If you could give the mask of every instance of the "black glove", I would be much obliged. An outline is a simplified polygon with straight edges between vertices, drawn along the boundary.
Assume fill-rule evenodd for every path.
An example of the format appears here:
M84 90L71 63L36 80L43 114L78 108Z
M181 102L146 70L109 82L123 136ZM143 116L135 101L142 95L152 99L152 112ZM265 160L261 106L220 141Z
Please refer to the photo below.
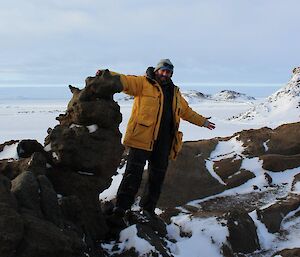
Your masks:
M155 79L155 76L154 67L148 67L146 71L146 76L152 79Z

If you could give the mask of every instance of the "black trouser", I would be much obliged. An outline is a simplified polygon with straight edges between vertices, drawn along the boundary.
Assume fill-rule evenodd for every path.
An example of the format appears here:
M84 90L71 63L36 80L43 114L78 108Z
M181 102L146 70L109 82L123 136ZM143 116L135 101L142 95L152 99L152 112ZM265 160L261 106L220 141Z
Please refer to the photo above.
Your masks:
M145 164L148 159L148 170L149 174L148 178L142 198L140 204L142 208L150 212L154 211L160 195L164 179L168 165L168 158L170 151L170 145L166 144L156 143L152 152L144 150L133 148L130 149L124 176L117 193L117 201L116 206L124 209L125 210L130 209L132 204L134 203L135 197L137 193L140 186Z

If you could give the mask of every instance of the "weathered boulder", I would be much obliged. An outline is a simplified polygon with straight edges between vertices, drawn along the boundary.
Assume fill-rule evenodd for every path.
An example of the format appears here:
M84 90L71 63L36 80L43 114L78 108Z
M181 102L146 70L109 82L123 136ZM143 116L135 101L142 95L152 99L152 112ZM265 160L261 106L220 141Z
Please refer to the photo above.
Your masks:
M300 122L295 123L291 123L282 125L278 127L273 130L266 127L258 129L243 130L243 131L235 133L233 136L238 136L237 139L243 142L245 149L243 153L249 157L257 157L266 154L294 155L299 154L300 152L300 146L299 142L300 134Z
M226 187L222 184L221 184L214 178L210 174L207 170L205 164L205 159L209 157L211 152L213 151L218 142L215 138L211 140L205 140L194 142L185 142L181 151L176 161L171 161L167 171L165 180L158 206L163 207L172 207L180 205L192 200L201 198L224 191Z
M278 256L285 257L299 257L300 255L300 248L295 248L293 249L285 249L278 252L272 255L272 257L280 257Z
M72 87L73 97L69 103L67 112L59 117L60 124L53 129L48 129L48 135L45 141L45 148L34 140L22 140L18 145L16 159L0 160L0 256L17 257L38 256L50 257L54 256L75 257L89 256L94 257L103 257L104 255L98 242L103 240L108 230L99 202L99 193L108 187L121 159L123 148L121 141L121 134L118 128L122 118L119 106L113 100L113 91L97 89L102 87L101 83L111 84L116 78L107 76L96 78L91 77L86 80L87 86L82 90ZM0 151L19 141L10 141L0 145Z
M29 213L34 216L41 218L43 218L43 215L40 206L40 199L39 192L40 188L37 179L32 172L28 171L25 171L18 176L13 180L12 181L12 188L11 190L16 197L21 213Z
M300 154L293 155L289 155L273 154L266 154L268 155L263 155L259 157L263 162L263 167L264 169L276 172L283 171L290 169L296 168L300 166Z
M18 206L17 205L17 200L11 192L11 181L2 175L0 175L0 256L7 257L14 257L16 249L21 241L23 237L24 230L24 226L23 221L21 215L17 211Z
M253 221L247 212L233 211L228 214L227 220L227 225L229 233L228 239L231 245L233 252L238 253L250 253L256 250L260 249L259 239L258 238L255 225Z
M2 174L10 179L13 179L23 172L28 171L30 171L36 175L42 175L46 174L47 164L47 160L44 154L43 154L39 152L34 152L30 157L26 158L22 158L18 160L0 160L0 174Z
M43 146L37 141L35 140L25 139L27 140L22 140L18 143L17 150L18 156L21 158L26 158L30 157L33 153L38 152L39 152L46 155L46 151L45 153Z
M282 199L281 199L274 204L266 208L257 210L257 214L259 219L265 224L269 232L274 233L279 232L281 223L284 217L290 212L297 209L300 205L300 197L297 195L291 194L286 197Z

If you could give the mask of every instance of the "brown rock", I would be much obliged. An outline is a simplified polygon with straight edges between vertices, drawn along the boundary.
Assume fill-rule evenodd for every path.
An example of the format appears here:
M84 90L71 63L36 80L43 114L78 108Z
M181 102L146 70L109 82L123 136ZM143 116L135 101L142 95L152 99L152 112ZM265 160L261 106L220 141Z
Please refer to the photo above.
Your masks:
M292 249L285 249L278 252L272 255L272 257L278 256L285 257L299 257L300 255L300 248L296 248Z
M231 245L233 252L238 253L250 253L256 250L260 249L260 246L256 230L256 226L250 216L245 212L235 211L231 211L227 219L227 224L229 232L229 236L228 239Z
M230 158L222 159L218 161L215 161L213 167L214 171L220 176L223 181L224 181L234 174L239 171L242 162L242 158L237 158L237 155L233 156L235 157Z
M281 223L284 217L290 212L296 209L300 206L300 197L297 195L290 194L292 195L289 195L285 198L281 199L274 204L264 209L258 210L257 211L258 218L265 224L269 232L274 233L279 232Z
M172 207L180 205L195 199L199 199L207 196L221 192L225 189L225 186L221 184L214 178L210 174L207 170L205 164L205 159L209 157L211 152L213 151L218 141L214 139L212 140L206 140L194 142L185 142L177 160L170 162L166 176L161 196L158 205L161 207Z
M240 170L240 171L231 176L223 182L227 183L226 184L226 187L227 189L239 186L245 183L249 180L255 177L255 175L250 171L243 169Z
M266 155L263 155L259 157L262 161L263 159L263 168L267 170L276 172L280 171L284 171L288 169L291 169L296 168L300 166L300 154L287 156L283 155L275 154L270 154Z

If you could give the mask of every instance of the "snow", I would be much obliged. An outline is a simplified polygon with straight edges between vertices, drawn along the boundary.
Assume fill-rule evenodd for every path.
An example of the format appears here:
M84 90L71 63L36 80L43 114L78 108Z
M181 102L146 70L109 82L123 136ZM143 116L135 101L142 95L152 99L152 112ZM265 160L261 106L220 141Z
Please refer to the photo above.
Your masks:
M294 185L294 189L293 192L296 193L300 194L300 181L299 181Z
M18 143L16 143L14 144L5 146L3 150L3 151L0 152L0 160L3 159L18 159L17 148Z
M118 169L118 174L113 176L112 177L112 182L109 188L108 188L101 193L100 192L99 199L104 202L109 201L115 198L117 191L122 179L124 171L125 171L125 165L122 169Z
M300 117L300 87L299 74L295 74L289 82L283 87L271 95L262 102L258 103L253 106L247 111L239 115L234 117L233 120L246 120L251 121L254 123L260 122L259 123L263 122L267 123L269 127L274 128L281 124L294 122L299 121Z
M145 239L141 238L137 235L137 230L136 225L133 225L121 231L118 245L119 251L116 251L120 253L124 251L124 250L128 250L135 247L135 251L137 251L141 257L146 255L146 254L151 252L155 252L155 248L147 241ZM103 248L109 251L112 251L111 245L107 244L102 244Z
M215 217L203 219L196 218L192 218L188 215L180 215L172 219L172 223L168 227L168 232L170 237L177 239L177 252L172 254L177 257L194 256L209 256L220 257L224 256L220 253L220 248L222 247L222 243L226 241L226 237L228 236L228 231L226 226L222 226L218 220ZM174 229L174 225L177 225L181 231L191 234L191 237L180 237L179 233L179 229Z
M268 140L264 142L263 143L263 147L264 145L265 152L267 152L269 148L268 147L267 143L270 141Z

